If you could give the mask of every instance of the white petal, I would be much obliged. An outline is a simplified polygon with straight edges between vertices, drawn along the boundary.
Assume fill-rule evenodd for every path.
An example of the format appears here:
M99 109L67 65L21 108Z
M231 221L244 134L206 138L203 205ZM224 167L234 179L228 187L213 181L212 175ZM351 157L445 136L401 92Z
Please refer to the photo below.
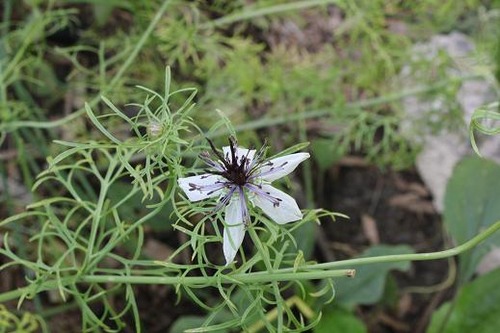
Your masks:
M217 175L209 174L200 175L182 178L178 178L178 183L180 187L184 192L187 196L190 201L194 202L198 201L219 195L224 187L225 187L223 178Z
M257 150L236 147L236 156L238 160L245 156L247 157L248 164L250 164ZM222 147L224 156L229 162L233 162L232 161L231 151L229 146Z
M223 250L227 266L229 264L234 260L235 256L243 241L245 233L244 214L246 210L246 203L244 197L242 198L236 191L232 199L225 209L225 221L226 225L224 229L223 238Z
M283 177L294 171L299 164L305 160L310 157L309 153L296 153L272 159L268 162L264 162L256 174L254 178L260 178L267 181L271 182L275 180Z
M263 192L252 191L255 193L251 198L252 202L258 207L262 209L263 212L278 224L283 224L302 219L302 214L294 198L270 185L263 184L260 188Z

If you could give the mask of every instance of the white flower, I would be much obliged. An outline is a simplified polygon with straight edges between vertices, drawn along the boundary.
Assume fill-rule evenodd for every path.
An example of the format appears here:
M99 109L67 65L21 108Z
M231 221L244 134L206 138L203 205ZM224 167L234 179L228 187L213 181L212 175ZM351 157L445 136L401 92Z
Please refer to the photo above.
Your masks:
M282 224L302 219L302 214L296 202L292 197L270 185L271 182L287 175L295 169L299 164L311 156L307 153L296 153L268 160L264 160L265 145L259 151L237 147L236 139L230 137L229 141L230 145L223 148L222 153L216 149L210 139L209 142L216 159L213 159L209 152L203 152L199 157L211 168L205 174L178 179L179 185L190 201L194 202L214 197L219 197L215 211L225 208L225 226L223 236L223 250L227 265L233 261L236 254L243 241L246 225L250 222L247 199L255 206L259 207L265 214L277 223Z

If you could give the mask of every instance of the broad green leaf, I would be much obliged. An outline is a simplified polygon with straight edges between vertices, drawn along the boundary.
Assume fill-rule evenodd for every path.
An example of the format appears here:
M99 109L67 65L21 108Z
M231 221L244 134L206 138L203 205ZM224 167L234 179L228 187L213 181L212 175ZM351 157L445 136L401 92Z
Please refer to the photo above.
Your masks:
M314 333L366 333L367 329L362 321L357 318L353 313L347 310L337 307L331 307L322 313L322 317L318 325L314 329Z
M459 291L454 306L449 302L442 305L433 315L427 333L460 333L464 332L485 333L493 333L500 332L500 289L498 286L500 279L500 269L497 269L467 284ZM446 318L449 321L445 322Z
M457 244L461 244L467 241L495 222L500 220L500 166L487 160L474 157L465 159L457 165L447 186L445 197L444 218L445 225ZM473 274L479 261L487 252L489 245L500 243L500 233L496 233L482 244L471 250L459 256L460 278L466 282Z
M350 279L339 279L335 280L336 297L334 301L337 304L342 304L348 306L353 306L359 304L367 305L377 303L381 298L385 288L386 276L390 271L395 269L405 271L410 268L410 262L389 262L385 263L369 264L356 267L356 274L354 278ZM367 257L400 254L409 254L414 252L410 247L401 245L400 246L378 245L370 248L363 253L360 257Z

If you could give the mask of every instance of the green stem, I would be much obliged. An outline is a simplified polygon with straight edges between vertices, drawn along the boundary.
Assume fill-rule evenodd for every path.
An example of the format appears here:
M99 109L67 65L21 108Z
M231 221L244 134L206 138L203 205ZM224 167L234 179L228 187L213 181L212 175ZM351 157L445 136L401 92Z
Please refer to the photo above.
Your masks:
M82 276L80 281L90 283L117 283L140 284L160 284L175 285L180 284L184 286L196 287L215 286L219 281L223 284L245 284L264 283L297 280L316 280L337 277L352 277L354 273L352 269L344 269L340 270L327 270L306 272L282 273L280 269L271 274L266 272L266 276L255 273L243 273L231 275L209 276L211 277L202 276L188 277L178 276L171 277L131 276L116 276L110 275L104 276L94 275Z
M447 250L425 253L410 254L390 255L342 260L342 261L305 265L298 268L302 271L307 271L321 269L336 269L344 267L355 267L361 265L380 263L411 261L418 261L435 260L447 258L455 256L471 249L479 244L489 237L498 230L500 229L500 222L499 220L485 230L468 241L456 247ZM279 271L281 272L293 272L297 269L291 268L286 268ZM255 274L264 274L267 272L257 272Z
M177 285L193 287L198 287L215 286L220 283L225 284L243 284L264 283L295 280L310 280L331 278L338 277L352 277L355 272L351 269L345 269L341 270L327 270L308 272L284 273L283 275L279 269L272 274L260 275L256 273L243 273L231 275L203 276L198 276L194 277L188 276L167 276L163 277L153 276L130 276L108 275L82 275L78 277L78 283L112 283L135 284ZM55 289L75 282L75 277L68 277L57 280L47 280L39 287L38 291ZM33 286L28 286L0 294L0 303L19 298L24 294L33 290Z
M448 79L440 81L432 85L419 86L396 93L350 103L337 107L343 110L366 108L397 101L410 96L419 95L432 92L447 86L452 82L458 81L461 82L481 77L477 75L468 75L458 78ZM261 129L289 123L294 121L324 117L335 116L335 108L327 108L318 110L306 111L301 113L297 113L285 116L275 117L264 117L254 121L250 121L240 125L234 126L235 131L238 132ZM222 130L206 136L210 138L216 137L229 134L227 130Z
M391 255L366 258L362 258L352 259L336 262L318 264L313 266L320 266L316 268L329 269L343 267L347 266L351 267L359 265L384 262L385 263L389 262L410 261L421 261L442 259L455 256L471 249L479 244L498 230L500 229L500 221L498 221L488 228L468 241L456 247L446 250L434 252L426 253Z
M269 253L267 248L263 246L262 242L255 229L252 225L248 231L256 248L258 255L261 257L265 264L267 273L272 276L275 270L274 269L270 259ZM278 332L283 331L283 324L282 320L283 316L283 303L278 301L276 304L277 305L275 309L278 315L277 316L278 320L277 327ZM273 281L272 285L276 300L282 299L281 295L277 281Z
M96 267L107 254L124 239L129 236L132 232L136 231L138 227L146 221L150 220L154 216L160 212L164 205L160 205L138 220L134 222L131 226L124 231L116 238L106 244L100 251L96 253L92 259L92 261L89 265L90 269ZM174 182L170 181L166 192L166 196L170 195L170 194L173 189L173 183Z
M339 0L307 0L303 1L299 1L260 8L255 9L253 8L247 8L240 12L227 15L218 19L206 23L199 26L200 29L205 29L223 26L240 21L248 20L254 18L290 11L298 10L320 5L339 3Z
M265 283L277 281L304 280L320 279L347 276L353 276L355 271L351 269L337 270L332 269L347 266L353 267L367 264L406 261L417 261L443 259L454 256L471 249L489 237L500 228L499 220L484 231L463 244L454 248L442 251L428 253L393 255L353 259L335 262L302 266L297 269L287 268L276 270L271 275L267 272L243 273L206 277L207 276L194 277L172 276L174 277L138 276L98 275L83 275L78 277L78 282L85 283L117 283L140 284L170 284L175 285L180 284L188 286L203 286L216 285L220 282L224 284L245 283ZM69 277L58 280L47 280L39 287L38 291L54 289L75 282L75 277ZM20 297L24 294L33 290L33 285L0 294L0 303Z
M105 202L109 188L111 184L111 179L115 170L115 168L119 160L118 159L114 159L109 161L110 163L104 179L100 179L100 192L99 197L93 216L90 235L85 260L83 266L87 266L94 254L94 248L96 240L98 230L101 223L105 223L104 221L105 219L102 213Z
M266 272L272 274L273 274L274 270L274 269L269 258L269 255L266 247L263 246L260 238L255 230L254 225L250 225L248 229L248 232L256 248L258 256L262 259L266 267Z

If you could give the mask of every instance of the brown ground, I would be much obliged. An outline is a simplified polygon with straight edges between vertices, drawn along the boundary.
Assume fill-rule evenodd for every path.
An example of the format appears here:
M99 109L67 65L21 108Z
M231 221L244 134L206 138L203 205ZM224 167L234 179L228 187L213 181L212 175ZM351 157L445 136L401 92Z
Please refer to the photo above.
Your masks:
M321 249L331 249L328 255L338 259L343 259L359 253L371 244L381 243L394 245L401 244L409 245L417 252L430 252L442 250L444 245L441 216L434 211L429 193L414 170L402 172L381 171L371 166L354 166L348 158L346 165L334 169L328 174L326 183L331 185L331 190L324 190L327 202L325 206L349 216L351 220L325 224L326 234L323 241L328 243ZM369 332L423 332L433 310L442 299L449 294L449 289L434 293L405 293L405 287L436 285L446 279L448 272L447 260L414 262L410 272L394 272L399 289L399 300L395 308L365 307L360 308L358 313L369 325Z

